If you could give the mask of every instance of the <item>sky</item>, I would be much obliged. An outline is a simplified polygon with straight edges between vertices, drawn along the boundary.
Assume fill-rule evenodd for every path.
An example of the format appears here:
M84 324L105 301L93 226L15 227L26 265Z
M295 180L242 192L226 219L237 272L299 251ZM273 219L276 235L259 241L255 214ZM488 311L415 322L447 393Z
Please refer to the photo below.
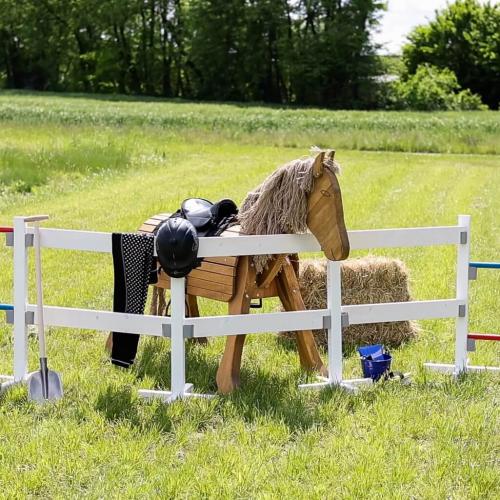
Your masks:
M384 44L384 48L380 52L384 54L399 54L405 41L405 37L416 25L425 24L430 20L434 19L434 13L436 9L440 10L447 6L447 0L388 0L388 9L383 15L379 29L379 32L374 35L374 39L376 43Z

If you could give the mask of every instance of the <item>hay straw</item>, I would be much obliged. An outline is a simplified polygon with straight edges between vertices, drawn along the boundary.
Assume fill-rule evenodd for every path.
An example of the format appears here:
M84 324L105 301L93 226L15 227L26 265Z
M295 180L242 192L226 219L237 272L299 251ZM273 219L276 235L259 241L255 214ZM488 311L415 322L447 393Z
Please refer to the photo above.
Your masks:
M342 295L342 304L349 305L371 303L402 302L411 300L408 282L408 273L403 261L381 257L369 256L364 258L345 260L341 265ZM414 338L418 332L418 326L413 322L406 322L380 323L349 326L343 330L343 345L346 350L362 345L381 343L388 347L396 347ZM326 308L326 260L301 260L299 282L302 295L307 309L319 309ZM318 346L326 348L327 344L327 334L325 329L313 331ZM294 337L294 332L282 332L288 337Z

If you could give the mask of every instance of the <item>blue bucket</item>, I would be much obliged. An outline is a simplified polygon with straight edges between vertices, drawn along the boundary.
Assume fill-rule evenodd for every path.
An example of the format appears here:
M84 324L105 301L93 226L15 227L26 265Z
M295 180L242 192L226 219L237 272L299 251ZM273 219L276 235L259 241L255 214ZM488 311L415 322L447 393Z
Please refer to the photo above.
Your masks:
M381 344L374 344L376 345L371 345L359 347L357 349L361 357L365 357L366 358L371 357L371 359L376 359L380 357L381 357L384 352L384 346Z
M374 381L379 380L383 375L385 373L390 371L391 364L392 360L392 356L387 353L383 353L374 359L370 359L366 357L362 357L361 360L363 375L366 378L370 378Z

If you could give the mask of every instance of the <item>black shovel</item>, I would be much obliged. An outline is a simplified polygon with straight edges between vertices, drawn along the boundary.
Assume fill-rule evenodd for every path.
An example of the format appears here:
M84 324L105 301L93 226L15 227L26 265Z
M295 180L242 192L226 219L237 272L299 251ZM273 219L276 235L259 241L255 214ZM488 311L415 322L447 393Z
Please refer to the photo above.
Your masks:
M63 395L63 390L60 375L56 372L48 369L46 351L43 308L43 298L42 281L40 241L39 222L48 219L48 216L35 216L26 219L27 222L34 222L34 239L35 259L37 294L37 312L38 334L40 362L40 370L32 373L28 381L28 398L33 401L42 402L61 399Z

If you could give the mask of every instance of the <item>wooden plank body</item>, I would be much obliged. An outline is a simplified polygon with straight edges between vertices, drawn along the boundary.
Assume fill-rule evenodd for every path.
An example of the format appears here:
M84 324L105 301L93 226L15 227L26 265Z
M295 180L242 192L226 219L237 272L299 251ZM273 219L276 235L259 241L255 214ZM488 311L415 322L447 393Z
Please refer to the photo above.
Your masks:
M205 259L200 267L193 269L186 278L186 285L188 294L225 302L229 302L234 294L236 275L236 269L238 262L238 257L214 257ZM153 233L161 223L168 218L171 214L159 214L151 217L143 223L139 230L140 232L149 233ZM164 273L160 271L159 280L156 286L160 288L170 289L170 278ZM239 234L239 226L234 226L223 233L220 237L237 237Z

